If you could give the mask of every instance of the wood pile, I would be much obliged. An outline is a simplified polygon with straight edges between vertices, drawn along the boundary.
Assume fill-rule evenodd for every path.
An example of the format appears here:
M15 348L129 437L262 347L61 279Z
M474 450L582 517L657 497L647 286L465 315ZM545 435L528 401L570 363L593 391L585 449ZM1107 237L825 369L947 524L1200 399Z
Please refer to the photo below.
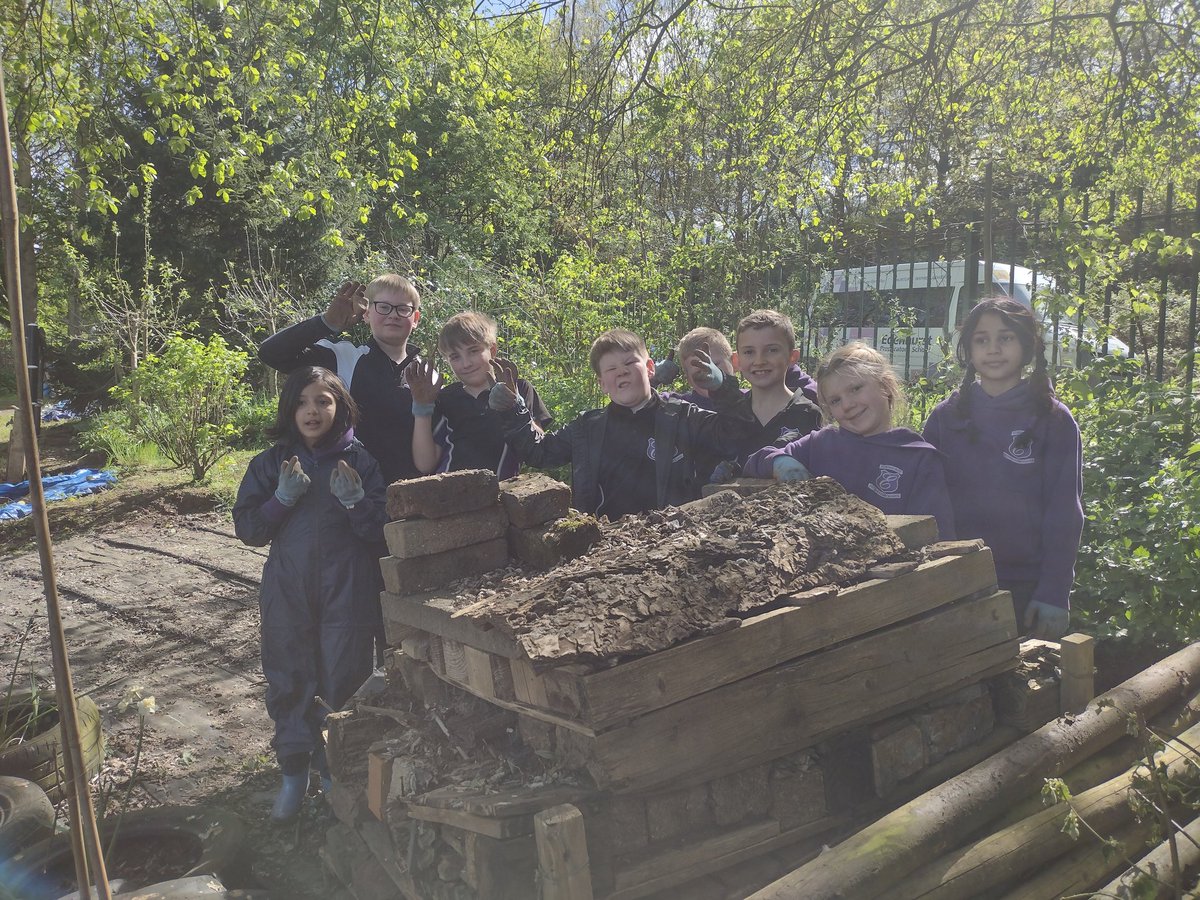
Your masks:
M990 551L977 541L937 544L933 519L885 516L827 479L771 488L751 498L724 491L694 503L606 525L567 510L567 489L544 476L524 476L499 486L489 473L454 473L390 486L389 558L382 561L387 589L382 598L398 698L331 717L330 756L334 768L337 851L357 860L407 898L523 898L552 897L596 897L736 896L796 865L848 829L983 759L1019 734L994 710L992 681L1020 665L1011 597L997 590ZM372 892L343 865L338 875L362 898Z

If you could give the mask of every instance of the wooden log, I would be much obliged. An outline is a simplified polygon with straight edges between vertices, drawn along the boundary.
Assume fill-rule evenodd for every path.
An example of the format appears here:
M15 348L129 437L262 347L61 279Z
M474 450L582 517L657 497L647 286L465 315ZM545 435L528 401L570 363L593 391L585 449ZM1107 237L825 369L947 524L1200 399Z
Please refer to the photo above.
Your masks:
M672 876L678 881L701 874L698 869L714 858L718 858L738 850L762 844L780 833L779 823L769 818L731 829L721 829L707 838L682 840L665 849L642 855L640 859L624 862L614 875L615 892L619 895L633 888L641 888L648 892L670 885Z
M534 829L537 851L542 900L592 900L593 895L584 819L579 810L571 804L564 804L538 813L534 817Z
M1048 898L1083 896L1112 873L1122 868L1126 861L1140 852L1150 831L1150 825L1138 823L1121 829L1112 835L1117 844L1115 848L1108 848L1090 835L1081 837L1079 846L1057 863L1003 896L1002 900L1044 900Z
M1070 634L1061 639L1060 662L1062 675L1060 685L1060 708L1063 713L1075 712L1085 707L1094 697L1094 641L1090 636L1082 634Z
M1033 874L1076 846L1077 840L1063 831L1063 824L1072 810L1093 830L1106 836L1127 825L1134 816L1128 802L1130 789L1134 781L1134 771L1128 771L1100 785L944 856L916 872L893 889L882 894L880 900L968 900L985 894L996 886ZM1196 763L1187 747L1200 738L1200 726L1194 726L1175 743L1168 744L1158 761L1173 775L1182 775Z
M826 602L779 609L745 620L739 628L695 640L581 678L579 689L583 721L598 731L628 719L667 706L758 673L857 636L889 626L994 587L996 579L990 550L960 557L950 557L921 565L916 571L888 580L871 580L843 590Z
M1106 693L1075 718L1055 720L1001 752L889 814L811 862L753 895L754 900L781 900L798 897L814 900L843 897L869 900L956 845L961 837L984 824L1006 806L1009 796L1025 794L1042 781L1091 756L1125 735L1129 715L1153 716L1200 679L1200 643L1192 644Z
M533 822L530 816L491 817L478 815L459 809L448 809L411 803L406 807L410 818L447 825L495 838L510 838L528 834L533 831Z
M395 637L403 628L414 628L442 637L448 638L493 654L513 659L521 658L522 652L517 644L497 631L470 620L452 616L457 608L455 601L436 592L408 595L400 595L385 591L379 594L389 646L398 644L405 634Z
M626 792L649 789L669 782L694 783L803 749L854 725L865 724L1015 665L1017 628L1009 594L1000 592L951 605L923 618L889 628L641 716L627 725L598 733L589 748L588 770L601 788ZM919 652L918 647L940 647L939 653Z
M1111 898L1115 900L1163 900L1174 895L1175 872L1170 844L1165 841L1095 893L1092 898ZM1180 889L1186 888L1187 882L1184 871L1194 871L1200 867L1200 818L1196 818L1182 828L1182 833L1175 836L1176 851L1181 879Z
M513 789L489 793L460 787L440 788L423 794L417 799L422 806L452 810L461 810L481 816L500 818L529 815L565 803L577 803L589 797L593 792L573 785L547 785L543 787Z

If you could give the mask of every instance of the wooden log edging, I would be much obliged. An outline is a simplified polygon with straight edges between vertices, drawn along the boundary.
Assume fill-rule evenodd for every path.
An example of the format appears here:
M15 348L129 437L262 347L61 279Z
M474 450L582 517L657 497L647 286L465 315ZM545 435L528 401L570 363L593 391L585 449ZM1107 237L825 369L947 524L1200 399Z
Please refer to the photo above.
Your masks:
M1173 873L1170 845L1165 841L1139 861L1093 895L1094 900L1101 898L1114 898L1118 900L1159 900L1173 895L1172 883ZM1182 828L1182 833L1176 835L1176 844L1180 869L1194 871L1200 864L1200 818L1196 818Z
M1125 736L1128 715L1152 716L1200 682L1200 641L1157 663L1093 701L1086 710L1073 718L1056 719L997 754L885 816L817 858L752 895L751 900L790 900L799 896L811 900L872 900L919 867L956 847L964 836L979 828L1004 810L1012 795L1030 793L1044 778L1056 776Z

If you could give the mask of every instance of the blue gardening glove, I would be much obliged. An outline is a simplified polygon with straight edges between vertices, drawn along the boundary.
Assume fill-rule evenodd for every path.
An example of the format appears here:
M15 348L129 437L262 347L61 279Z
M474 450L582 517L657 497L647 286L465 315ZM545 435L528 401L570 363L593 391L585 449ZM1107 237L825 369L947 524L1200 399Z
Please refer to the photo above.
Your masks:
M1066 634L1069 624L1069 610L1040 601L1031 601L1025 610L1023 625L1029 636L1044 640L1057 640Z
M504 383L498 382L489 390L488 402L489 408L495 411L502 412L514 411L518 413L525 413L526 407L523 398Z
M274 494L277 500L286 507L293 507L299 499L307 490L310 483L310 478L303 470L297 455L282 463L278 484Z
M360 474L344 460L339 460L338 465L331 474L330 483L331 492L347 509L351 508L365 497L365 492Z
M725 375L704 350L698 350L695 354L689 357L688 364L691 371L693 381L697 386L709 391L714 391L719 389L724 381Z
M739 472L739 467L736 461L732 460L721 460L715 467L709 479L709 483L714 484L724 484L735 480Z
M663 387L672 384L681 374L680 366L674 359L673 349L664 360L655 363L655 371L650 380L651 387Z
M808 469L794 457L783 455L776 457L773 463L773 475L776 480L782 482L797 482L810 479L812 476Z

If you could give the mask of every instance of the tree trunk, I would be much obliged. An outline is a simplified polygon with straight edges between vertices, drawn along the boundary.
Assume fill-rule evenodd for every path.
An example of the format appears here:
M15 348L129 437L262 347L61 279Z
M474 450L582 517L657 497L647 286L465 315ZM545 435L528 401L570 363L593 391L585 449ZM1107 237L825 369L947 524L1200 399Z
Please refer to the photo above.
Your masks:
M18 243L20 256L21 286L25 323L36 323L38 303L36 258L35 253L35 236L32 228L28 228L18 221L19 235ZM32 215L33 182L32 171L32 156L24 139L18 138L15 143L16 167L15 172L21 207L26 211L26 215ZM33 401L37 402L40 398L35 397Z
M859 900L875 898L926 863L956 846L962 837L991 821L1017 797L1030 793L1044 778L1056 775L1090 757L1125 735L1129 714L1152 717L1200 680L1200 643L1193 644L1139 674L1093 701L1086 711L1071 719L1059 718L978 765L899 808L802 867L754 894L750 900L769 900L853 898Z

